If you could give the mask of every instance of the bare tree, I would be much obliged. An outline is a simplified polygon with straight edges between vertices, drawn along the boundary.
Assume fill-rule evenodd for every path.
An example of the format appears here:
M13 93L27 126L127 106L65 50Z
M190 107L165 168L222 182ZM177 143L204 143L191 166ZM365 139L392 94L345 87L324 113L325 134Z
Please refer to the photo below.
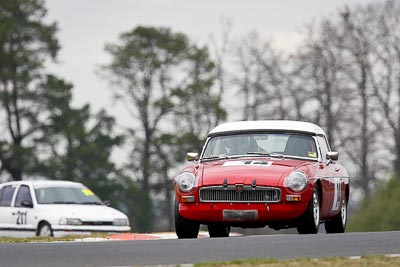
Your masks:
M256 32L247 36L240 42L235 54L237 65L235 83L242 98L244 119L263 119L267 118L304 120L314 122L324 127L334 149L344 152L341 158L349 161L352 166L355 183L367 196L371 194L371 189L387 170L387 164L376 155L389 156L393 153L387 151L387 146L394 145L394 169L400 172L400 10L399 2L389 0L384 4L373 4L361 6L346 7L338 11L338 17L325 19L319 23L313 23L305 28L304 41L295 53L288 57L277 52L269 42L262 42ZM392 138L387 139L387 129Z
M232 80L235 85L236 83L238 87L238 95L243 94L243 111L242 116L243 120L255 119L257 116L257 108L253 102L254 94L252 89L251 80L253 75L253 71L252 66L253 64L250 51L250 44L244 39L240 45L235 47L235 64L234 64L237 68L236 73L238 74L233 76ZM249 34L249 38L255 38L253 34Z
M303 83L301 88L305 89L304 93L311 97L314 101L308 103L308 109L313 112L308 112L309 116L309 120L323 126L326 130L328 136L333 147L339 146L339 141L337 137L337 131L340 131L340 121L346 117L346 111L345 107L349 104L349 91L343 76L344 61L342 50L333 44L332 42L337 30L335 25L330 20L325 20L319 26L311 25L306 28L306 38L304 44L300 47L295 56L296 60L298 61L297 74Z
M238 91L239 95L243 95L243 120L251 119L255 120L260 119L285 119L289 118L290 109L288 106L289 102L288 85L284 68L285 61L283 55L274 48L272 42L261 40L257 33L252 33L245 37L236 48L236 60L238 68L236 76L234 80L238 87Z
M375 55L376 59L375 66L372 77L373 77L374 91L376 97L383 114L382 118L393 140L394 148L393 152L394 156L394 160L393 167L395 172L400 173L400 6L399 2L390 0L381 5L371 5L368 10L375 11L376 16L375 21L376 33L375 37L376 43L376 51Z
M377 165L373 164L373 158L371 157L377 148L377 123L375 115L373 92L371 84L371 70L372 66L375 41L372 37L376 31L373 26L373 22L375 15L372 11L361 7L351 9L347 7L340 12L340 19L337 25L338 31L333 41L335 45L343 51L345 60L344 70L344 74L354 98L351 104L352 109L355 110L358 115L356 119L352 119L347 127L347 138L342 136L341 139L345 144L341 145L357 167L357 176L356 183L363 191L367 198L371 192L371 188L377 181L376 177Z
M220 37L220 41L215 35L211 35L211 49L216 69L216 77L217 99L218 103L222 103L226 95L226 91L227 77L230 75L226 73L228 72L229 68L226 67L227 56L229 55L230 47L231 43L230 43L232 27L232 22L229 18L223 17L221 19L221 31L219 35ZM215 122L215 126L219 124L224 117L220 118L222 114L218 113Z

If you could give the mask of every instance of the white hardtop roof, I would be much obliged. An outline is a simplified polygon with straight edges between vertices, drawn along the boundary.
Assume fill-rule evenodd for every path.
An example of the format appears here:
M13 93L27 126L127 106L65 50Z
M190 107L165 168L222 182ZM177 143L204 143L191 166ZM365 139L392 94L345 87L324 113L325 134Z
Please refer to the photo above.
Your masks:
M317 135L326 135L322 128L312 123L299 121L281 120L260 120L258 121L242 121L230 122L222 124L216 127L209 132L209 136L226 133L232 132L255 131L279 131L300 132L309 133Z
M36 187L42 187L61 186L82 186L82 184L77 182L68 181L60 180L25 180L21 181L14 181L2 183L1 186L6 185L18 185L22 184L29 185Z

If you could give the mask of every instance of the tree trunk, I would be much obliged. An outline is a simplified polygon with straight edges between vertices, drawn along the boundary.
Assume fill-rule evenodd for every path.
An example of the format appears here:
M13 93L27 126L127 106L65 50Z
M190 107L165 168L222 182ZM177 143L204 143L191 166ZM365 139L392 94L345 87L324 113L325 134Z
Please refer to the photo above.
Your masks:
M168 172L169 166L165 165L163 169L165 181L165 186L164 184L165 192L165 202L166 200L165 207L165 213L168 219L167 231L173 231L174 229L173 204L172 194L171 185L172 182L168 179Z
M369 197L370 193L369 185L370 179L370 174L368 160L369 146L371 141L368 137L368 131L369 133L368 126L369 121L368 119L369 115L367 90L366 86L367 78L366 66L361 65L361 81L359 84L359 88L361 96L362 106L362 114L361 137L361 179L362 187L366 197Z
M396 154L394 162L394 171L396 175L394 176L397 177L399 180L400 178L400 131L396 131L394 134L395 146L395 152ZM399 120L400 120L400 116L399 115ZM399 121L399 126L400 124L400 122Z
M332 105L333 105L332 101L332 97L331 93L332 89L331 83L326 79L328 79L326 73L325 76L326 81L324 83L324 93L326 98L324 106L324 109L326 117L326 129L328 138L332 147L335 147L335 143L336 144L333 132L335 128L335 119L332 110Z
M142 188L145 192L149 192L150 188L149 189L150 169L150 149L151 139L150 135L146 134L145 140L144 143L144 147L142 161Z

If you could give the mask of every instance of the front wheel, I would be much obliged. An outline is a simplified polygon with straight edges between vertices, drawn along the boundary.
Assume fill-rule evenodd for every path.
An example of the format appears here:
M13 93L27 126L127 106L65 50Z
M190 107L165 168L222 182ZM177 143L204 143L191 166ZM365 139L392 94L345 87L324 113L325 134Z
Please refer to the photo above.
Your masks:
M37 236L42 236L51 237L53 236L53 232L51 226L46 222L42 222L39 226L37 234Z
M344 233L345 231L346 226L347 222L347 202L344 198L341 204L341 208L339 214L336 215L332 220L328 221L325 222L325 229L327 233Z
M175 230L178 237L180 239L197 238L199 232L200 224L194 221L187 219L183 217L179 214L179 203L175 200L174 212L175 214Z
M315 186L312 194L312 198L309 203L306 211L302 216L300 219L297 229L299 234L314 234L318 233L320 221L320 203L318 187L319 186Z
M227 226L223 224L208 224L208 231L211 238L220 237L228 237L230 232L230 226Z

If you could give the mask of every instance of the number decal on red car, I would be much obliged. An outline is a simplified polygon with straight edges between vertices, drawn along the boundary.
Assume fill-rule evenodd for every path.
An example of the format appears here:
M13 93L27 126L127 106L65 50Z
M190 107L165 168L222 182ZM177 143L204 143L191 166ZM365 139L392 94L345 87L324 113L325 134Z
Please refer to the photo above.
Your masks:
M341 178L334 178L334 197L333 201L332 210L335 211L339 209L340 208L341 198L341 187L342 185Z

